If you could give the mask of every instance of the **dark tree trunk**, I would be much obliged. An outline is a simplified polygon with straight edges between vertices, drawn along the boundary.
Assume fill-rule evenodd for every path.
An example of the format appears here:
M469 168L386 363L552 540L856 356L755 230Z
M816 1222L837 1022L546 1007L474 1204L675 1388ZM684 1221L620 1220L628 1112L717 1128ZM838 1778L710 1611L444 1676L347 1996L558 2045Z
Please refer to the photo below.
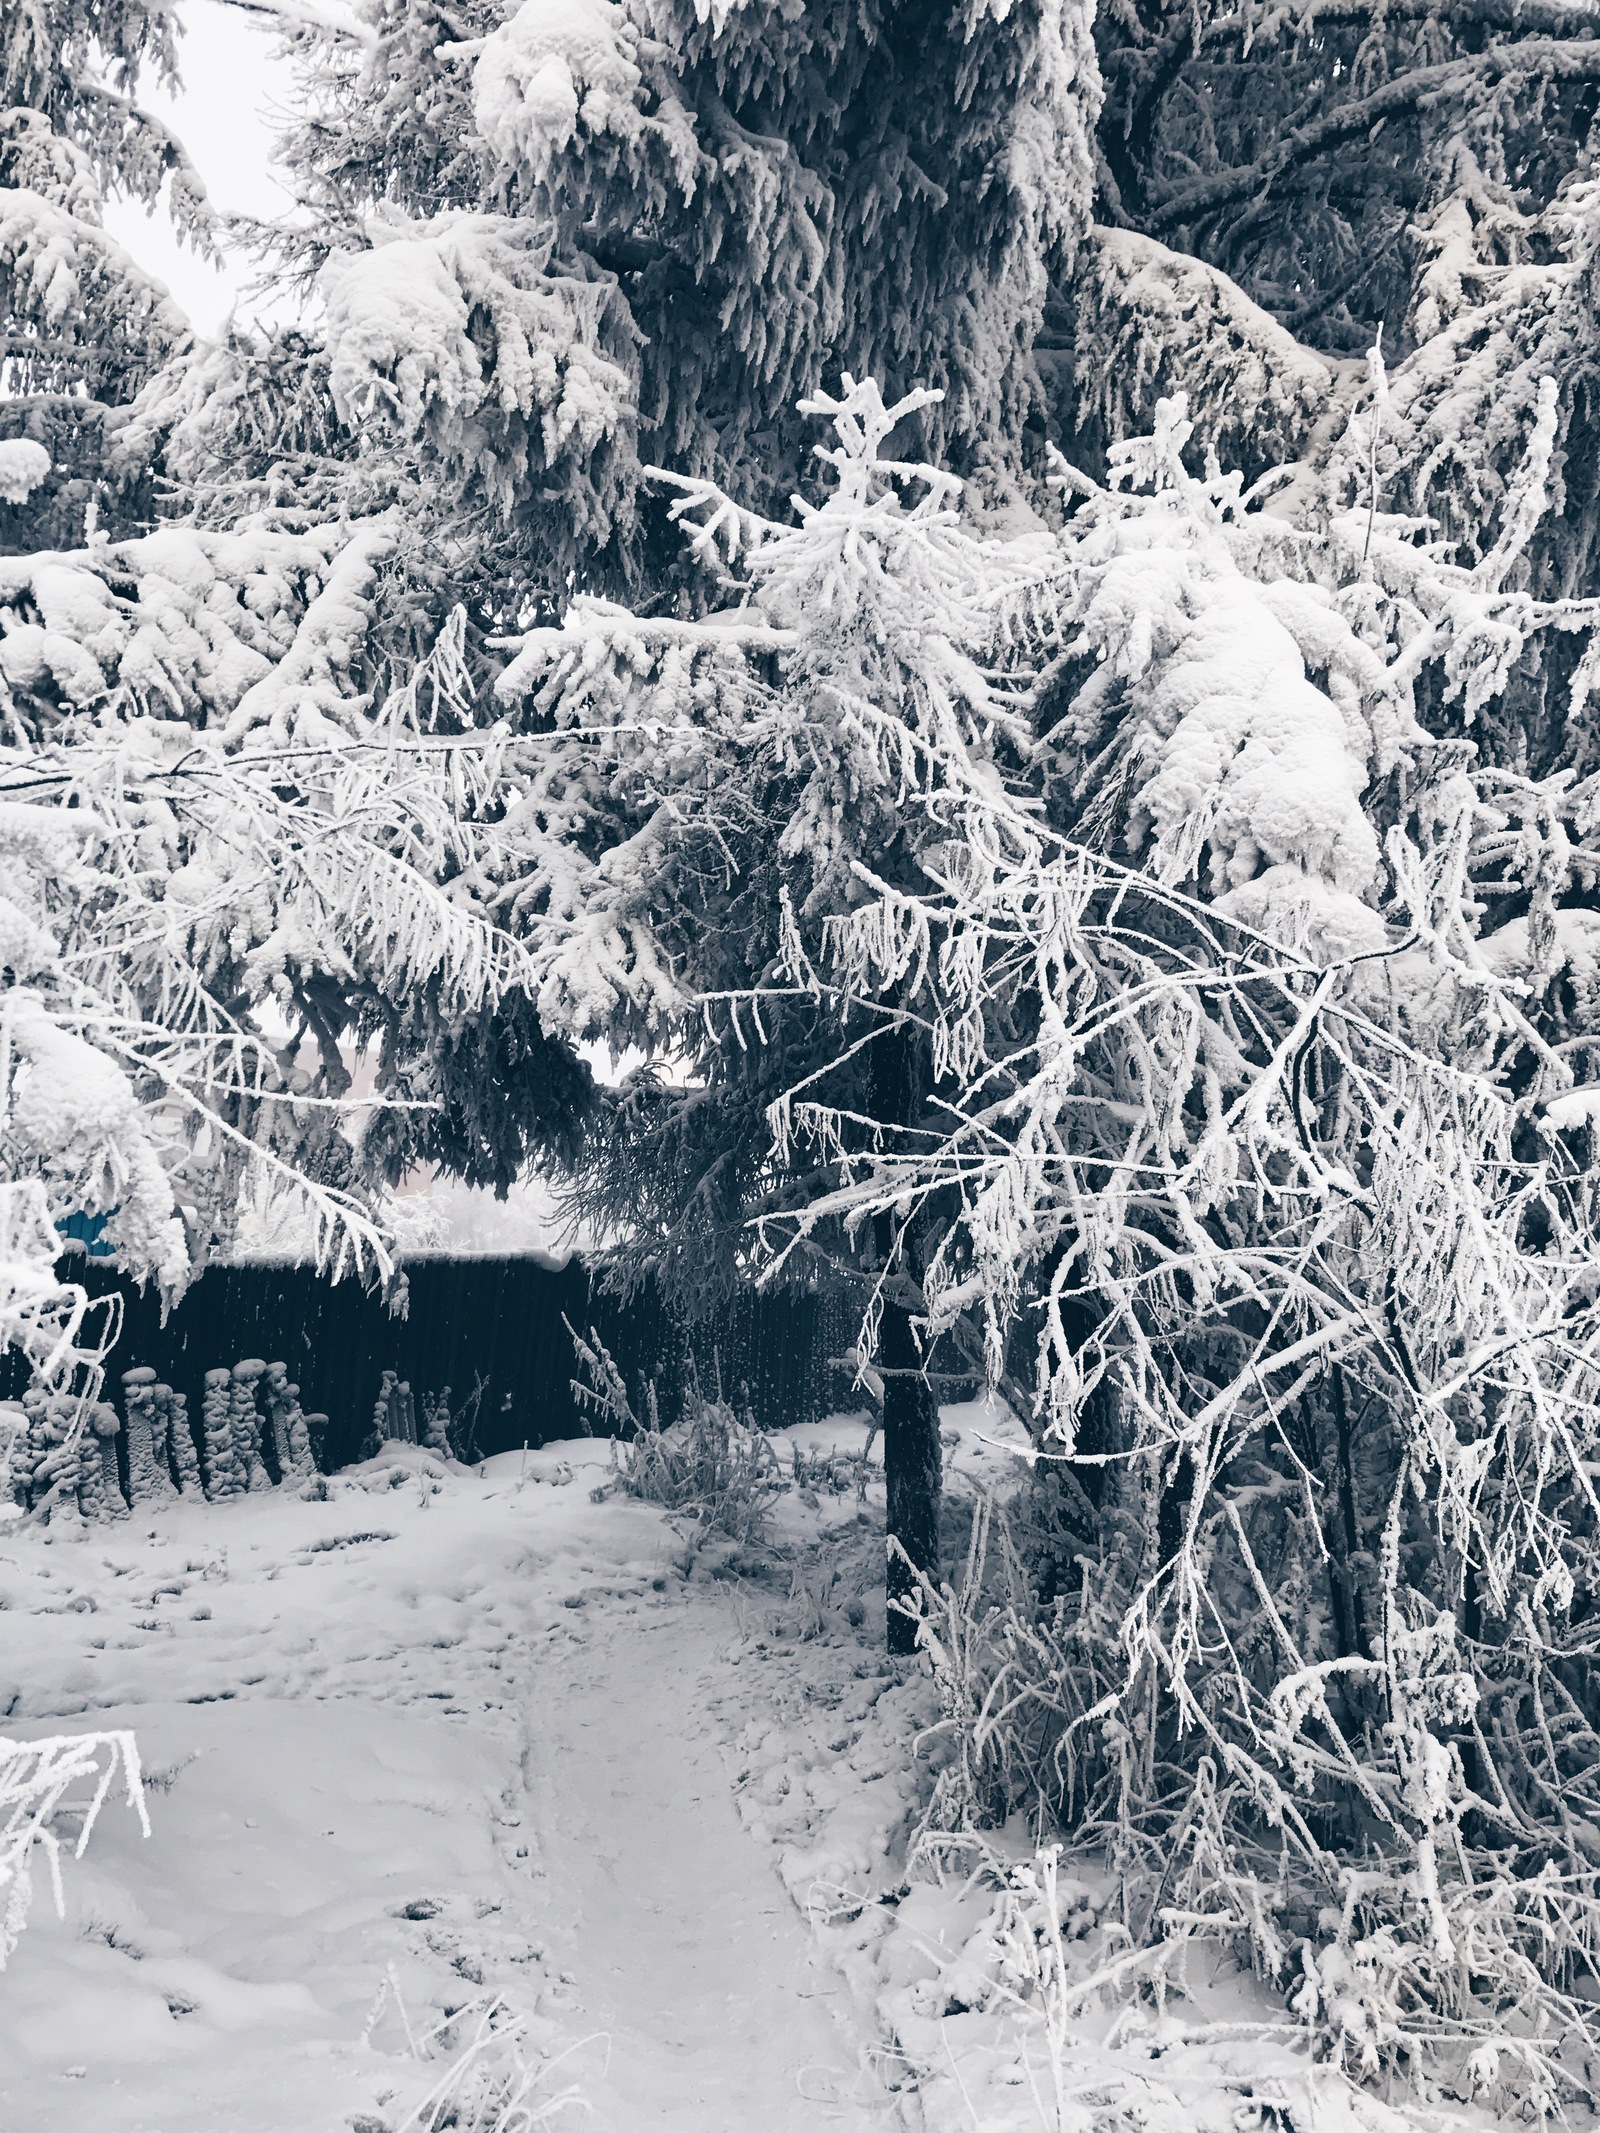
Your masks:
M912 1600L919 1588L914 1571L937 1575L942 1469L938 1408L932 1386L921 1373L922 1360L913 1331L910 1313L902 1305L885 1301L879 1349L884 1384L883 1421L889 1555L887 1567L887 1641L890 1654L910 1654L917 1649L917 1623L895 1603Z
M1340 1656L1371 1657L1356 1563L1363 1547L1355 1502L1353 1450L1354 1433L1349 1413L1344 1373L1336 1366L1331 1373L1332 1402L1337 1441L1337 1479L1339 1514L1334 1526L1331 1572L1335 1595L1336 1632L1340 1642Z
M891 1294L884 1297L877 1359L884 1378L884 1455L887 1504L887 1643L890 1654L905 1655L917 1650L917 1622L895 1603L913 1601L919 1589L916 1572L937 1573L942 1474L938 1406L913 1329L911 1309ZM919 1115L928 1066L913 1027L904 1021L884 1031L873 1048L870 1070L870 1095L875 1116L892 1131L912 1127ZM920 1274L918 1241L884 1212L874 1220L874 1241L881 1268L914 1279Z

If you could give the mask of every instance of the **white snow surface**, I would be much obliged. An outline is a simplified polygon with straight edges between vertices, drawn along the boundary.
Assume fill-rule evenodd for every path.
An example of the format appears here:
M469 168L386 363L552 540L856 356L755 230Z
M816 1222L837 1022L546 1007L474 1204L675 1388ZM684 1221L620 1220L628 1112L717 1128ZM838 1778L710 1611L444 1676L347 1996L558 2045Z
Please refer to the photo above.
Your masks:
M396 1444L313 1499L281 1489L218 1507L183 1503L109 1527L8 1527L0 1553L1 1725L16 1738L133 1728L147 1772L151 1837L114 1798L68 1876L63 1920L45 1894L0 1986L0 2126L59 2133L401 2133L444 2080L489 1997L523 2020L536 2101L582 2097L539 2124L592 2124L598 2133L804 2133L823 2128L1019 2133L1041 2126L1042 2031L993 1991L992 1895L953 1875L905 1883L905 1843L929 1779L916 1739L937 1715L924 1664L882 1658L882 1482L793 1490L779 1500L770 1549L741 1559L728 1543L696 1547L656 1508L590 1490L608 1479L609 1447L585 1440L496 1457L473 1471ZM1214 2133L1268 2121L1308 2133L1404 2128L1406 2121L1308 2067L1280 2004L1222 1972L1156 2008L1087 2000L1071 2039L1072 2133ZM954 1499L1021 1472L996 1402L945 1410ZM1103 1885L1071 1880L1070 1960L1092 1971L1121 1949ZM866 1423L846 1418L775 1437L779 1455L861 1449ZM993 1843L1026 1858L1028 1832L1007 1829Z
M151 1839L113 1801L67 1880L67 1919L56 1921L45 1893L1 1987L0 2124L41 2133L299 2133L363 2122L398 2127L448 2059L414 2061L391 2000L364 2045L363 2025L392 1965L414 2034L490 1990L528 2017L538 2046L564 2059L550 2086L578 2085L603 2129L801 2133L825 2105L829 2124L874 2126L855 2025L770 1847L741 1829L716 1704L741 1684L734 1595L655 1510L624 1499L591 1504L609 1448L589 1441L500 1457L473 1473L398 1445L312 1502L283 1491L241 1500L242 1516L193 1505L82 1533L9 1529L0 1561L7 1731L20 1738L131 1726L150 1777ZM832 1655L845 1682L868 1701L897 1684L852 1635ZM889 1823L906 1803L890 1785Z

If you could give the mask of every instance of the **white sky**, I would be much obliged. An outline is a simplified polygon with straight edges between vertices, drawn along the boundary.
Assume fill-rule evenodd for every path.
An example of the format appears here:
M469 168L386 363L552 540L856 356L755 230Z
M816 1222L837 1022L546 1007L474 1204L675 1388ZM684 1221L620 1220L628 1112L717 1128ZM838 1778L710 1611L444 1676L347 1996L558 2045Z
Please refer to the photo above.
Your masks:
M215 207L271 218L286 212L291 200L268 166L277 115L285 113L292 90L292 72L286 62L273 56L275 37L258 19L210 0L184 0L179 13L185 33L180 42L181 96L170 100L151 76L141 81L140 102L171 125L193 158ZM177 243L163 207L150 216L137 204L112 199L105 216L107 228L142 265L161 279L200 331L215 334L237 301L243 314L254 309L244 294L255 272L249 261L231 261L220 271Z

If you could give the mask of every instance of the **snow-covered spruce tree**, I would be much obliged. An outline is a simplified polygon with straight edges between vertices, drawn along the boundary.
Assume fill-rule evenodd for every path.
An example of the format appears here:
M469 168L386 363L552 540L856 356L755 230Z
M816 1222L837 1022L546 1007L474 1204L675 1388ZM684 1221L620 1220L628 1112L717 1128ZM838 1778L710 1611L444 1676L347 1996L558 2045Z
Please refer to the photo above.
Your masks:
M0 1178L18 1201L7 1217L5 1340L22 1346L47 1383L93 1401L115 1317L54 1277L55 1226L77 1212L99 1217L118 1267L175 1297L198 1265L228 1249L242 1217L291 1218L327 1271L390 1279L386 1208L392 1183L415 1160L503 1186L536 1140L559 1139L583 1106L588 1073L541 1031L529 988L533 966L494 918L500 737L460 729L461 627L451 624L404 686L385 693L369 636L389 537L374 523L301 535L172 527L141 538L0 560L0 853L5 859L6 976L0 991ZM350 1103L349 1047L366 1047L377 1070L373 1097Z
M1470 540L1492 520L1543 373L1559 380L1562 487L1534 560L1557 574L1593 541L1590 141L1600 55L1588 2L1309 0L1286 9L1251 0L1144 0L1135 8L957 3L798 9L775 0L527 0L441 10L434 0L364 0L352 18L294 32L306 60L308 109L288 152L316 220L299 272L329 257L330 335L321 359L344 369L341 408L372 448L381 440L359 407L421 435L425 406L450 447L521 465L494 426L524 392L529 365L463 262L478 245L532 243L552 274L588 278L613 301L611 355L637 384L643 455L722 478L739 500L772 509L798 477L805 444L792 404L842 367L947 390L923 443L962 470L1016 469L1044 403L1097 463L1107 444L1148 426L1157 396L1188 390L1197 455L1209 442L1249 472L1298 453L1323 472L1379 328L1396 369L1392 451L1416 490ZM419 243L411 259L424 328L408 339L392 298L395 274L360 251ZM616 490L584 473L571 498L589 545L626 506L627 468ZM566 354L534 333L532 368L555 394ZM561 517L528 490L508 534ZM609 431L627 460L627 417Z
M1077 0L961 0L820 10L761 0L706 8L685 0L534 0L440 9L435 0L362 0L348 15L310 10L290 35L302 59L306 107L284 150L307 214L281 242L285 270L318 285L323 318L301 368L312 398L332 399L350 479L406 501L430 526L477 620L525 621L530 600L560 607L570 576L590 588L678 578L678 544L659 512L636 524L640 457L721 475L747 501L779 502L800 473L806 442L794 403L842 361L947 387L932 419L958 456L1015 474L1020 433L1038 398L1030 351L1052 272L1065 273L1090 215L1092 129L1100 98L1087 8ZM306 396L281 359L238 351L149 397L149 420L194 485L238 496L226 473L241 417L276 407L280 425L310 440ZM292 506L291 453L272 474L271 417L252 452L276 511ZM301 461L314 489L329 463L326 444ZM418 541L417 584L437 559Z
M519 753L524 822L548 847L519 893L551 1021L670 1055L671 1082L642 1072L619 1095L576 1191L652 1265L723 1257L863 1275L883 1322L961 1331L1002 1380L1034 1349L1038 1427L1074 1575L1049 1607L1002 1621L945 1812L971 1820L1050 1797L1084 1842L1111 1841L1149 1926L1241 1942L1346 2064L1441 2068L1468 2087L1496 2081L1534 2097L1579 2074L1552 2041L1576 2013L1566 1981L1600 1951L1600 1802L1585 1791L1600 1712L1589 1664L1597 1350L1588 996L1591 784L1508 773L1423 727L1420 706L1491 707L1530 637L1600 624L1600 601L1543 602L1516 582L1545 505L1557 404L1546 389L1491 550L1463 563L1370 488L1360 508L1296 523L1233 477L1191 475L1182 403L1161 405L1155 435L1114 449L1107 489L1062 464L1061 536L986 544L960 523L946 477L879 457L892 417L868 386L835 403L837 490L780 530L691 481L678 507L738 598L699 622L638 617L590 600L527 640L502 685L536 720ZM1378 363L1350 453L1382 414Z
M281 404L191 338L183 320L98 226L106 186L166 205L196 240L209 228L203 197L180 147L136 103L140 68L171 74L175 23L165 7L28 0L0 22L0 306L5 312L0 434L0 549L23 552L0 562L0 728L7 927L0 1174L8 1184L5 1331L59 1382L85 1389L114 1325L48 1271L52 1224L75 1210L109 1214L107 1235L123 1268L175 1292L192 1263L225 1246L243 1205L310 1192L319 1254L372 1269L375 1209L337 1110L349 1082L340 1039L370 1040L384 1052L378 1090L400 1099L363 1155L371 1176L395 1171L431 1137L441 1160L502 1182L518 1165L532 1112L581 1097L582 1083L512 1000L514 959L466 885L481 850L482 744L451 748L462 642L446 596L424 600L419 641L399 554L408 526L390 491L318 482ZM198 530L210 494L183 418L201 415L241 502L224 530ZM295 498L277 526L251 470L270 463ZM174 524L144 539L103 538L153 510L155 493Z

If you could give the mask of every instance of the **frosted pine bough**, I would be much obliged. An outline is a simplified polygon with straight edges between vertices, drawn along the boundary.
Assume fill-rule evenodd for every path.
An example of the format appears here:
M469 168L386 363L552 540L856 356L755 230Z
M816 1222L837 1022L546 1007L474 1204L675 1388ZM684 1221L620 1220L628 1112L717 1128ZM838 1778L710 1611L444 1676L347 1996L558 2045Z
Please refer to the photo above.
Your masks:
M711 1024L772 1061L797 995L839 1019L845 1049L777 1091L755 1245L775 1272L810 1254L866 1266L868 1310L914 1265L927 1331L966 1333L1007 1386L1033 1348L1040 1474L1030 1551L1060 1557L1054 1598L1008 1600L980 1575L932 1608L929 1643L967 1749L936 1807L945 1824L978 1828L1020 1806L1112 1851L1138 1932L1225 1940L1280 1982L1327 2052L1349 2068L1546 2102L1582 2083L1583 1979L1596 1943L1600 1807L1585 1791L1595 1738L1586 1617L1594 1569L1595 1276L1587 1111L1568 1093L1595 1071L1554 985L1583 930L1558 901L1585 875L1592 788L1478 767L1469 744L1431 739L1416 711L1421 686L1485 706L1532 633L1593 628L1595 602L1541 602L1517 588L1517 558L1542 509L1551 404L1546 394L1489 553L1465 565L1369 492L1302 523L1269 508L1275 484L1187 471L1182 403L1115 455L1107 489L1059 466L1066 516L1059 539L985 543L955 513L948 477L878 458L892 420L868 385L824 406L840 432L835 496L793 529L770 527L697 483L681 508L743 595L701 623L639 619L593 602L526 642L502 693L538 686L551 735L521 744L530 794L583 793L598 840L551 838L525 905L549 1014L693 1056ZM767 807L782 825L781 936L761 985L693 990L723 951L672 899L708 826L725 839ZM829 1083L879 1031L915 1029L927 1052L925 1103L902 1129L829 1096ZM909 826L885 867L868 857L875 794ZM939 1624L967 1614L960 1667Z
M373 699L373 578L392 536L384 524L309 536L168 529L147 539L0 562L0 671L7 739L0 751L0 839L9 860L1 915L10 981L0 1004L0 1172L14 1206L7 1341L24 1347L43 1385L94 1401L116 1320L55 1279L56 1225L72 1214L97 1218L120 1267L173 1295L251 1212L298 1207L324 1267L391 1278L385 1166L363 1157L362 1126L375 1109L393 1121L438 1110L437 1083L419 1075L420 1031L433 1016L459 1033L517 993L527 966L475 887L495 865L484 804L499 782L496 735L460 730L460 623L450 625L407 685ZM353 1104L340 1040L384 1036L386 1095Z
M33 1509L109 1516L122 1509L99 1393L121 1312L55 1272L65 1217L96 1216L121 1268L174 1297L250 1206L299 1203L326 1268L392 1275L382 1172L361 1174L339 1043L351 993L371 1004L426 993L459 1024L515 987L519 952L469 896L445 888L485 851L475 821L494 740L451 741L428 726L455 685L457 637L449 633L411 684L373 708L362 656L381 526L346 537L210 536L175 528L144 541L0 562L0 847L8 861L0 914L8 981L0 1006L0 1340L28 1360L33 1421L0 1426L0 1493L9 1501L21 1453ZM2 1960L27 1919L32 1851L45 1848L60 1903L58 1811L79 1779L101 1772L78 1851L119 1768L142 1817L134 1739L124 1733L0 1746ZM181 1399L137 1373L128 1391L132 1496L143 1506L175 1493L165 1460L170 1429L180 1481L200 1479ZM240 1487L264 1483L257 1444L231 1409L226 1418ZM310 1471L310 1447L277 1386L289 1466ZM321 1062L308 1073L297 1056L309 1035Z

